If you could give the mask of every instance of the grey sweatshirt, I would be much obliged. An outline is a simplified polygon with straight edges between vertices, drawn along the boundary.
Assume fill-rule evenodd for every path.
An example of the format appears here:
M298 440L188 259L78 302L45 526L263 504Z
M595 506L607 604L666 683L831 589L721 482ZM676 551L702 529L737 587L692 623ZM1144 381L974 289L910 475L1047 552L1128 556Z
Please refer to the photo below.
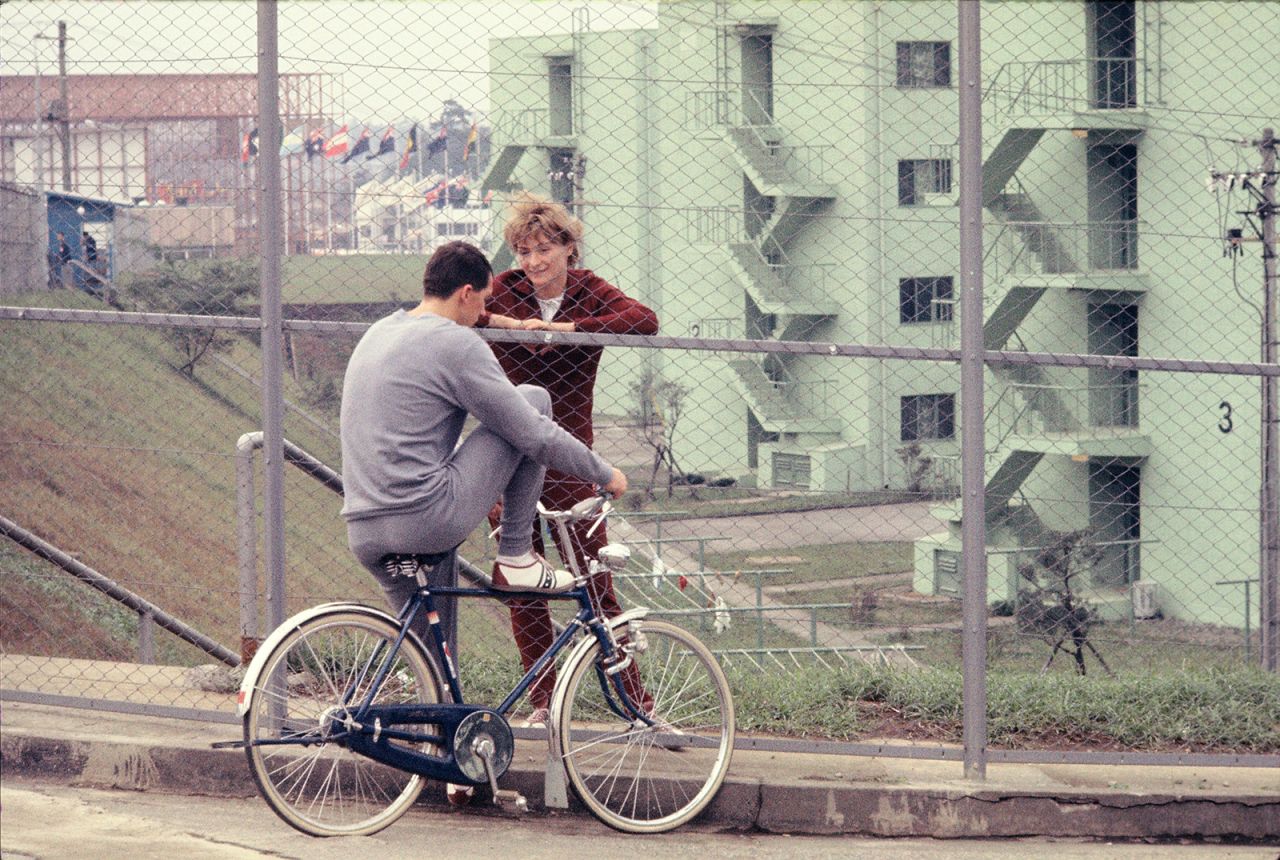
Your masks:
M430 313L416 318L401 310L374 323L352 352L345 375L340 420L345 499L342 514L348 521L423 508L448 489L444 472L460 436L468 413L533 461L598 484L607 483L613 476L608 463L529 404L508 380L489 346L471 329Z

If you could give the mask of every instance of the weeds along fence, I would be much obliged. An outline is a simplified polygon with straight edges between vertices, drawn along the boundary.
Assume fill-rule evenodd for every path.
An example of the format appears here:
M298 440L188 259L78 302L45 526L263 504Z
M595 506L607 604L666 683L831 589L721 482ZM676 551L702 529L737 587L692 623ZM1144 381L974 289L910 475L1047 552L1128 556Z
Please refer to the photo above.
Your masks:
M0 517L75 562L61 567L12 540L0 543L4 696L205 717L234 711L216 657L65 572L79 564L217 645L232 663L286 615L323 600L383 600L347 548L339 495L338 407L348 354L372 321L418 301L424 259L445 240L477 243L516 295L539 264L506 245L502 226L525 190L557 201L584 224L577 262L658 318L657 334L588 312L580 274L551 319L577 331L481 329L515 381L537 380L566 405L593 397L592 424L573 428L632 481L608 532L634 551L613 585L623 606L643 605L698 632L753 695L760 675L799 685L869 665L963 676L965 751L940 743L923 751L980 773L987 756L1050 756L986 737L987 676L1114 676L1121 686L1198 671L1275 673L1277 659L1274 226L1274 91L1260 58L1280 35L1280 6L1230 3L514 3L500 17L483 4L228 4L216 25L182 5L140 3L106 12L91 4L29 2L4 14L32 60L6 59L0 91L0 201L37 225L5 235L29 263L6 267L0 316ZM460 626L461 665L481 690L519 672L508 611L466 603ZM1242 750L1159 740L1133 743L1125 761L1168 762L1174 750L1214 749L1217 763L1240 763ZM460 551L483 574L495 550L482 525ZM542 312L528 294L510 312ZM1280 750L1274 736L1243 752Z

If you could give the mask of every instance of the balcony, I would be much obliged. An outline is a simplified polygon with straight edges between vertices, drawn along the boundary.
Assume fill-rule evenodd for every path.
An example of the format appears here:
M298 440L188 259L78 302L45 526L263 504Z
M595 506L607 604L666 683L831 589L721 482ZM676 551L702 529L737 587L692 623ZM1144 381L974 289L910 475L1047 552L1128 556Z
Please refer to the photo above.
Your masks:
M834 196L834 190L825 178L828 174L828 156L833 148L827 145L795 144L784 143L785 130L771 123L761 124L756 118L770 115L763 106L750 114L732 100L726 90L704 90L691 93L685 105L691 128L715 132L728 142L734 157L762 195L776 197L829 198Z
M1088 290L1116 294L1142 295L1148 288L1147 276L1138 268L1138 239L1140 223L1136 221L1065 222L1003 220L988 243L984 258L984 269L990 273L992 289L986 294L990 309L983 326L988 348L1002 349L1046 291L1053 289ZM1006 217L1025 214L1029 209L1009 200L1022 195L1003 195L995 210Z
M1140 386L1135 381L1110 384L1074 386L1014 383L1006 386L986 412L985 425L994 442L987 445L992 453L1002 450L1051 455L1064 455L1079 459L1094 457L1142 458L1150 455L1152 448L1150 436L1142 431L1139 421Z
M991 107L990 116L996 125L1008 125L1020 117L1052 117L1054 121L1042 121L1038 126L1062 126L1074 128L1142 128L1147 124L1146 101L1141 83L1146 75L1145 63L1142 59L1121 57L1113 58L1091 57L1075 59L1009 62L1000 67L987 86L984 99Z
M480 192L485 193L491 190L512 191L515 187L511 180L518 164L530 148L574 150L577 146L577 137L571 133L561 133L559 129L553 128L551 112L543 107L497 113L494 129L494 149L487 169L480 182Z

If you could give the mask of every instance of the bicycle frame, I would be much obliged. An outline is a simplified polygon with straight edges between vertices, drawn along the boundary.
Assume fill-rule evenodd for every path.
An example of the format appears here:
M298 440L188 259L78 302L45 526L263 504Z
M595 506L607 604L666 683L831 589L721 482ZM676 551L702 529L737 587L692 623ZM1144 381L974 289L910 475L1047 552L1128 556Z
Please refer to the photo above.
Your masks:
M611 625L597 615L585 583L561 594L498 591L490 588L449 586L428 588L424 570L418 569L419 589L398 614L399 634L391 647L372 654L342 698L345 703L373 672L363 700L349 715L333 715L326 739L347 745L355 752L406 771L444 781L475 782L477 777L460 769L454 737L474 714L500 715L503 720L536 679L583 630L592 631L606 659L596 670L608 705L620 718L650 724L650 719L629 696L617 675L629 660L613 636ZM435 597L577 600L578 613L494 710L465 702L459 675L436 614ZM429 620L432 641L442 658L445 685L450 701L430 704L373 705L373 700L387 678L413 622L424 613ZM441 750L440 755L385 743L392 740L410 744L429 744ZM430 733L402 728L411 725L431 725L440 731ZM454 564L453 552L441 563Z

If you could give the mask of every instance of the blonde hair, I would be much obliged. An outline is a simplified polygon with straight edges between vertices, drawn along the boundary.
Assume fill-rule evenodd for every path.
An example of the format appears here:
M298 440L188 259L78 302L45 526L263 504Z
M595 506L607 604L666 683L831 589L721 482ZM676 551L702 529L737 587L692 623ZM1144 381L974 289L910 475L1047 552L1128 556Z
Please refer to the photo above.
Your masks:
M570 265L576 265L580 258L580 245L584 232L584 224L561 204L550 199L525 191L519 193L512 202L504 230L504 239L514 253L519 243L539 235L559 245L574 245L568 261Z

